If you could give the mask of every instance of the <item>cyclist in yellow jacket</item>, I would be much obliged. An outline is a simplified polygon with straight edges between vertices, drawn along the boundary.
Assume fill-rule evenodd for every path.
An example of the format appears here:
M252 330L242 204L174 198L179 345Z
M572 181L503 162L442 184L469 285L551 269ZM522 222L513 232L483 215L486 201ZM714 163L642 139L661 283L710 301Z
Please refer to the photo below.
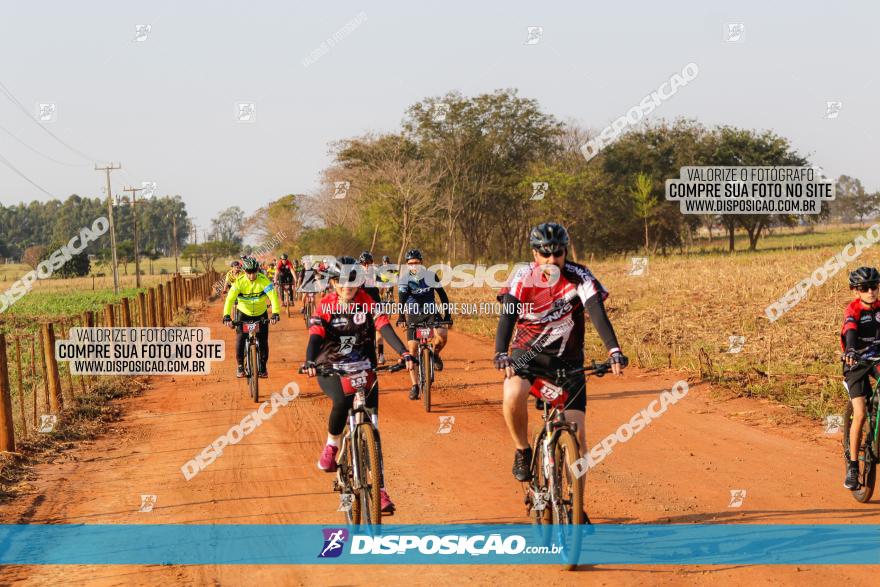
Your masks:
M242 272L241 268L242 266L241 261L233 261L231 264L231 269L227 272L225 276L223 294L226 294L237 279L242 276Z
M236 345L237 377L242 378L244 374L243 364L246 338L240 323L259 322L265 321L268 313L266 298L271 302L272 307L271 324L276 323L279 319L280 306L279 299L272 282L260 270L259 263L254 259L248 258L243 261L244 274L235 281L230 289L225 302L223 322L231 328L236 327ZM268 335L269 330L267 323L257 334L261 351L259 377L263 378L268 377L267 364L269 354ZM234 306L236 311L236 320L240 324L234 327L231 315Z

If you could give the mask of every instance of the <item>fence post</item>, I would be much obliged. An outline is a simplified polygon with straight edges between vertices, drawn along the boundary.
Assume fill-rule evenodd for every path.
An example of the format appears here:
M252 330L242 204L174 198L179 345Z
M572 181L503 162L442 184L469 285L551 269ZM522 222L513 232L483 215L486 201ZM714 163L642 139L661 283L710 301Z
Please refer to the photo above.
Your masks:
M71 364L69 361L66 366L66 370L69 387L69 397L71 400L75 396L75 392L73 384L73 379L71 371ZM60 323L61 328L60 335L65 339L69 339L69 324L67 320L63 319ZM63 393L63 387L62 390Z
M173 310L172 289L172 282L170 279L165 285L165 299L166 321L166 326L171 326L174 314Z
M108 303L104 309L104 327L111 328L115 326L115 318L112 304Z
M43 383L44 396L43 397L43 404L47 412L49 411L49 394L48 371L46 363L45 341L44 334L41 325L41 331L39 335L39 344L40 348L39 357L39 361Z
M138 291L138 302L139 326L143 328L149 326L148 319L145 293L142 291Z
M96 316L94 311L89 310L83 313L83 327L90 328L94 328L96 324ZM93 384L96 380L97 376L93 374L91 375L83 375L84 378L88 378Z
M122 298L122 325L127 328L129 328L132 326L131 315L130 307L128 298Z
M15 452L14 424L12 416L11 391L8 376L8 369L6 351L6 343L5 334L0 331L0 451Z
M33 423L35 430L37 426L37 385L36 381L37 377L36 371L37 359L35 344L35 337L32 333L30 336L31 358L32 396L33 418Z
M157 326L161 328L166 327L165 314L165 298L163 284L159 283L157 287L157 296L156 294L157 301Z
M156 294L155 287L150 287L147 292L148 327L157 327Z
M87 393L87 385L86 381L87 375L81 373L80 378L80 385L83 396ZM85 320L80 319L79 327L84 327L86 323ZM70 363L68 363L68 367L70 370ZM69 335L69 329L68 332Z
M44 352L49 392L49 411L54 414L59 414L62 406L61 386L57 362L55 355L55 336L52 323L47 323L42 326L44 341Z
M16 346L17 379L19 396L19 405L20 417L22 425L22 433L24 438L27 439L28 435L27 428L27 421L25 413L25 403L24 384L21 351L21 337L15 338Z

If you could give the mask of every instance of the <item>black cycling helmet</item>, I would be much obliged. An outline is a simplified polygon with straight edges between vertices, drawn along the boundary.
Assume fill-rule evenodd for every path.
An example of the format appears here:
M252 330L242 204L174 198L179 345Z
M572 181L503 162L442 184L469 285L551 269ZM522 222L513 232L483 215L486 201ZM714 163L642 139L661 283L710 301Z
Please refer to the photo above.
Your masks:
M243 268L246 273L255 273L260 270L260 266L259 262L255 259L247 257L242 264Z
M372 263L374 260L372 254L368 251L363 251L360 255L358 260L361 264Z
M417 249L411 249L406 253L405 260L408 261L414 259L423 260L422 253Z
M860 267L849 274L849 285L851 289L864 285L876 285L880 284L880 274L875 267Z
M391 259L389 256L385 255L382 259L383 264L389 264L391 263Z
M545 256L557 251L568 246L569 242L569 236L567 230L559 224L552 222L540 224L531 230L529 238L531 247Z
M288 258L288 254L286 253L282 253L280 257L283 260L287 260Z

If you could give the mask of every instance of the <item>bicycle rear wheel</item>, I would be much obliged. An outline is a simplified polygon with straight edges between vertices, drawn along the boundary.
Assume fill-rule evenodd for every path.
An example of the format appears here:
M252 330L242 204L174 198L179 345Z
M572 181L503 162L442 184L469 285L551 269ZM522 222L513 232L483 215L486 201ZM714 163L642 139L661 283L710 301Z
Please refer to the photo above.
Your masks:
M861 503L867 503L872 497L876 481L877 466L880 450L878 450L878 439L875 434L876 422L878 417L876 401L874 405L866 416L861 435L862 441L855 457L859 464L859 479L860 485L859 489L852 491L852 497ZM845 453L853 456L850 444L850 432L852 425L853 410L851 401L848 401L844 417L843 442Z
M349 442L343 442L342 454L338 464L337 477L337 488L344 494L353 494L353 477L351 445ZM346 522L350 525L359 525L361 522L361 504L356 494L350 505L350 509L345 512ZM349 429L347 424L341 437L349 439Z
M420 359L420 376L421 390L425 411L431 413L431 389L432 385L431 376L431 363L433 359L432 352L429 347L423 347Z
M249 365L248 374L249 390L251 396L255 402L259 402L259 369L260 367L259 350L256 344L250 344L248 351L248 361Z
M362 423L357 428L355 439L356 448L359 452L359 472L361 523L368 525L381 525L381 505L380 486L381 482L380 459L378 443L373 426L367 423Z
M573 570L577 565L580 553L584 520L583 487L583 477L577 477L574 473L574 463L580 458L576 436L571 431L563 430L558 437L555 452L554 474L556 478L557 501L552 510L552 519L554 526L555 543L563 547L561 556L565 570Z

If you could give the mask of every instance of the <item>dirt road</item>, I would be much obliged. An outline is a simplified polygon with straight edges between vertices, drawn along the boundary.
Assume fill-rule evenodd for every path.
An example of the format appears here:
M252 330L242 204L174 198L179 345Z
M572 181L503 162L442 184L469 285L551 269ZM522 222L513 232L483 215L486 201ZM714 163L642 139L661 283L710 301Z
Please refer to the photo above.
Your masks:
M3 523L162 523L341 524L337 494L331 490L331 477L314 467L325 437L329 403L313 382L294 373L303 358L306 339L302 319L290 319L273 328L268 382L262 388L277 391L292 380L301 385L301 396L188 482L179 467L254 408L244 381L235 379L232 359L205 377L157 377L146 395L124 401L127 416L102 438L75 450L65 462L40 466L30 494L2 507ZM794 417L788 409L752 400L714 401L705 386L692 385L689 395L623 446L619 445L588 477L588 510L594 523L880 523L879 503L857 504L842 487L843 470L838 434L826 435L821 425ZM419 403L407 400L407 374L382 375L380 418L388 488L398 507L393 523L528 523L522 503L522 486L511 477L512 445L501 416L499 376L491 367L491 343L453 331L444 358L447 369L438 375L435 413L426 414ZM827 566L588 567L567 575L555 567L418 566L365 567L361 566L158 566L8 567L0 570L1 583L126 585L131 584L261 585L396 584L591 584L636 585L821 584L876 585L876 568ZM682 377L676 373L645 373L629 368L623 378L592 379L588 391L588 439L591 445L621 425ZM232 350L233 332L218 326L219 304L215 302L201 320ZM153 512L138 512L141 494L157 495ZM456 416L451 434L437 434L440 416ZM741 507L728 507L734 488L747 491Z

